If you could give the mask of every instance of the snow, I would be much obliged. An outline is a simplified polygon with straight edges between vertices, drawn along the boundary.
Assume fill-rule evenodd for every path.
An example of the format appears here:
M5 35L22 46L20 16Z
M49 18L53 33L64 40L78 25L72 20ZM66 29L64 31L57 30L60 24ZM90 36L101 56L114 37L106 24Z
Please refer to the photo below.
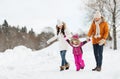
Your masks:
M58 41L50 46L44 49L37 51L33 51L30 49L23 46L19 46L14 48L15 49L10 49L6 50L3 54L1 51L0 56L0 79L120 79L120 74L119 76L120 70L120 66L119 68L120 63L118 63L120 59L119 49L115 51L114 51L108 47L105 47L104 50L104 54L102 71L100 72L94 72L90 70L95 67L95 62L92 47L91 42L90 42L83 47L83 53L84 51L83 58L84 59L86 65L84 70L76 71L75 70L75 66L72 51L71 53L71 48L70 46L66 56L67 59L70 64L70 69L66 71L59 71L59 67L61 62L59 53L58 48ZM83 38L82 40L84 40Z

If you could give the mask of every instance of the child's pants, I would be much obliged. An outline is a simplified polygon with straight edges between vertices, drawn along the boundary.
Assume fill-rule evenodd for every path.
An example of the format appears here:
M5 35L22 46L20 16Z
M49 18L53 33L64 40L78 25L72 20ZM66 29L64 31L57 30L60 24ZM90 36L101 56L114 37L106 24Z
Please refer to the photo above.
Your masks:
M84 65L84 60L82 58L82 54L78 54L80 55L74 55L75 62L76 68L77 71L81 69L79 68L84 68L85 64Z

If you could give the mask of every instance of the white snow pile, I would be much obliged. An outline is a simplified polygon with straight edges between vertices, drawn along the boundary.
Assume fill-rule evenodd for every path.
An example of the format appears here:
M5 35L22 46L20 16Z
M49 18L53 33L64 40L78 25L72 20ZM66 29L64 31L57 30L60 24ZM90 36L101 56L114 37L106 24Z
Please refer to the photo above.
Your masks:
M4 53L0 53L0 79L120 79L120 62L119 64L120 56L119 49L116 51L112 51L114 50L110 49L107 47L104 48L104 54L102 71L100 72L94 72L90 70L95 67L95 62L92 47L91 42L90 42L83 47L83 53L84 51L83 58L84 59L86 65L84 70L76 71L75 72L75 67L73 55L71 51L71 46L69 49L66 55L66 57L68 61L70 64L70 69L66 71L59 71L59 67L61 62L58 47L58 41L50 46L42 50L37 51L33 51L30 49L23 46L20 46L16 47L13 49L6 50Z

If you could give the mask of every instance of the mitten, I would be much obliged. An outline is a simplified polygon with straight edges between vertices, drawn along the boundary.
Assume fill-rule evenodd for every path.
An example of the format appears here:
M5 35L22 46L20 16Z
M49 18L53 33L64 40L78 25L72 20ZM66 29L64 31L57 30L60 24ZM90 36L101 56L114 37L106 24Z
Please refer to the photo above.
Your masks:
M87 36L86 40L87 42L90 41L90 37Z
M66 35L64 35L64 38L66 38Z
M105 43L105 39L101 39L99 42L100 47L101 46Z

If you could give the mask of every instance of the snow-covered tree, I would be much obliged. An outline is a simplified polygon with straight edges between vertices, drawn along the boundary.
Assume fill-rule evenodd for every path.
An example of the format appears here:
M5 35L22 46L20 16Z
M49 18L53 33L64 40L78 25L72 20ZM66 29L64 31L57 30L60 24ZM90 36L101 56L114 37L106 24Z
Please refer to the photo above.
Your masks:
M31 28L31 30L29 32L30 35L35 35L35 31L34 33L33 28Z
M26 33L27 33L27 29L25 25L23 28L22 26L21 32Z
M86 35L84 31L80 28L79 28L77 32L79 35L79 37L85 37Z
M4 24L3 22L2 26L8 27L8 23L7 20L4 20Z

